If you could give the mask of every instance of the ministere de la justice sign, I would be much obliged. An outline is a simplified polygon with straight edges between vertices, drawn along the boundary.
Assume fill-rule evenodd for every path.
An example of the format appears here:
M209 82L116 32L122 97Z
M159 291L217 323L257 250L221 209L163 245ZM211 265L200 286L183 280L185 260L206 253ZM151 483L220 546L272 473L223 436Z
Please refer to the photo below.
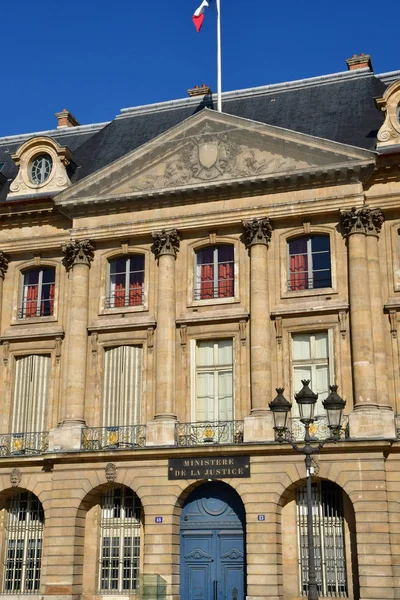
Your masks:
M172 480L179 479L227 478L243 478L250 477L250 456L239 456L231 457L221 456L219 457L204 457L176 459L169 459L168 464L168 479Z

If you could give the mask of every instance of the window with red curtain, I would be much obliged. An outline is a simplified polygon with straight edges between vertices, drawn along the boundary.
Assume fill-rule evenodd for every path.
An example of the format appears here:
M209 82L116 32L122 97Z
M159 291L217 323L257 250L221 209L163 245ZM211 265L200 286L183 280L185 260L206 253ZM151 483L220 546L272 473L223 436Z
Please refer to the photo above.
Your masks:
M109 308L113 308L143 305L144 274L144 256L139 254L134 254L127 257L118 258L110 261L110 283L109 294L106 305Z
M289 268L288 289L292 291L318 288L331 287L332 283L331 276L330 240L329 235L315 235L298 238L288 241Z
M55 268L51 267L45 267L28 271L23 274L23 282L22 305L19 314L19 318L27 318L48 316L52 316L54 312L55 280Z
M219 246L211 246L201 250L196 253L196 272L195 299L202 300L216 298L232 297L234 294L234 248L230 245L223 245Z

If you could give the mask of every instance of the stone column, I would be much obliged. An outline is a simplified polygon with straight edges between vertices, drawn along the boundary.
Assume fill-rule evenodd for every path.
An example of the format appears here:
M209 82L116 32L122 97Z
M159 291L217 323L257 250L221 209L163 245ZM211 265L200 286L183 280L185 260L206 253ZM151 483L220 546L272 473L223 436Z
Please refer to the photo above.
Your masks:
M0 378L0 394L3 399L6 397L5 391L7 386L7 379L9 376L9 369L5 368L9 363L9 342L3 342L2 353L2 359L4 367L2 367L2 375ZM3 299L3 284L6 273L8 269L8 258L4 253L0 251L0 332L1 330ZM8 431L9 423L9 418L10 404L8 408L4 407L0 419L0 431Z
M354 411L350 417L350 437L390 437L394 436L394 421L392 412L388 409L387 402L381 405L382 395L378 390L376 357L382 350L382 330L378 334L378 340L373 339L378 328L383 325L382 313L383 309L382 301L377 290L380 285L379 281L370 281L371 277L377 277L375 261L378 257L369 259L368 252L373 250L377 253L377 240L383 221L382 211L378 209L360 208L342 212L342 222L348 242L349 295L354 399ZM368 237L375 237L376 243L368 241ZM382 366L379 360L379 372L381 377Z
M155 256L158 261L158 290L156 344L156 383L155 414L153 424L148 424L147 435L148 445L169 444L174 444L174 430L176 418L175 412L175 362L176 310L175 277L175 262L180 243L180 239L176 230L172 229L167 231L155 232L152 235L154 241L152 249Z
M267 255L272 232L271 222L268 218L256 218L251 221L243 221L244 241L250 255L250 370L251 392L251 417L245 420L245 441L259 441L273 438L273 418L267 404L272 400L271 368L270 309L269 309Z
M73 449L78 444L80 449L80 430L85 423L84 418L88 332L89 272L90 265L94 257L94 249L89 240L77 241L75 240L63 246L62 250L64 254L63 263L67 271L71 273L71 292L68 323L67 340L67 383L63 409L62 429L67 429L68 433L64 435L59 432L63 439L58 441L60 446L64 448L72 444ZM51 434L49 441L57 446L57 441L53 439Z

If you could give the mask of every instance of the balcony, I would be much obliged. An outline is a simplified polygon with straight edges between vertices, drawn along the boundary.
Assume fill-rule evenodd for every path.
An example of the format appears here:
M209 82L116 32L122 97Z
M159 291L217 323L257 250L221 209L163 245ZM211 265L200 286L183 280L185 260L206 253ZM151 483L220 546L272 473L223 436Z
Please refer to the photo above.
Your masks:
M54 312L54 299L43 299L38 301L36 300L26 300L22 301L18 313L18 319L36 318L41 317L46 317L53 316Z
M239 444L243 443L244 421L218 421L216 422L177 423L175 426L175 443L177 447L208 446L231 444Z
M6 457L4 456L36 455L45 453L48 449L48 432L30 432L27 433L0 434L0 456Z
M114 292L109 296L105 298L105 309L116 308L121 308L128 307L139 306L143 305L144 295L144 290L142 285L138 286L131 287L125 293L125 290L118 290Z
M133 426L93 427L87 427L82 430L81 450L85 451L97 451L110 450L125 449L144 448L146 440L146 429L144 425L131 425Z
M310 426L310 435L317 440L322 440L330 437L331 435L328 425L326 416L322 416L320 417L316 417L314 421ZM304 441L305 430L304 426L299 417L293 417L288 420L288 428L293 440L298 441ZM340 439L348 439L349 435L349 420L347 415L342 417L342 431L341 429Z

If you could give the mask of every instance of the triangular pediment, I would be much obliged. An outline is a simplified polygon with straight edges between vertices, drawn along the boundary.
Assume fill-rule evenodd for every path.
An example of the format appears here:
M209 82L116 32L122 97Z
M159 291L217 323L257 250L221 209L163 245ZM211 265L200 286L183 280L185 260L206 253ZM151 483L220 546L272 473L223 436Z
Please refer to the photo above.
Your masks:
M60 194L55 203L63 205L81 200L105 201L117 198L169 193L178 190L206 188L245 182L254 182L309 173L316 175L330 169L345 170L358 165L374 163L375 153L368 151L222 113L205 109L168 131L83 180Z

